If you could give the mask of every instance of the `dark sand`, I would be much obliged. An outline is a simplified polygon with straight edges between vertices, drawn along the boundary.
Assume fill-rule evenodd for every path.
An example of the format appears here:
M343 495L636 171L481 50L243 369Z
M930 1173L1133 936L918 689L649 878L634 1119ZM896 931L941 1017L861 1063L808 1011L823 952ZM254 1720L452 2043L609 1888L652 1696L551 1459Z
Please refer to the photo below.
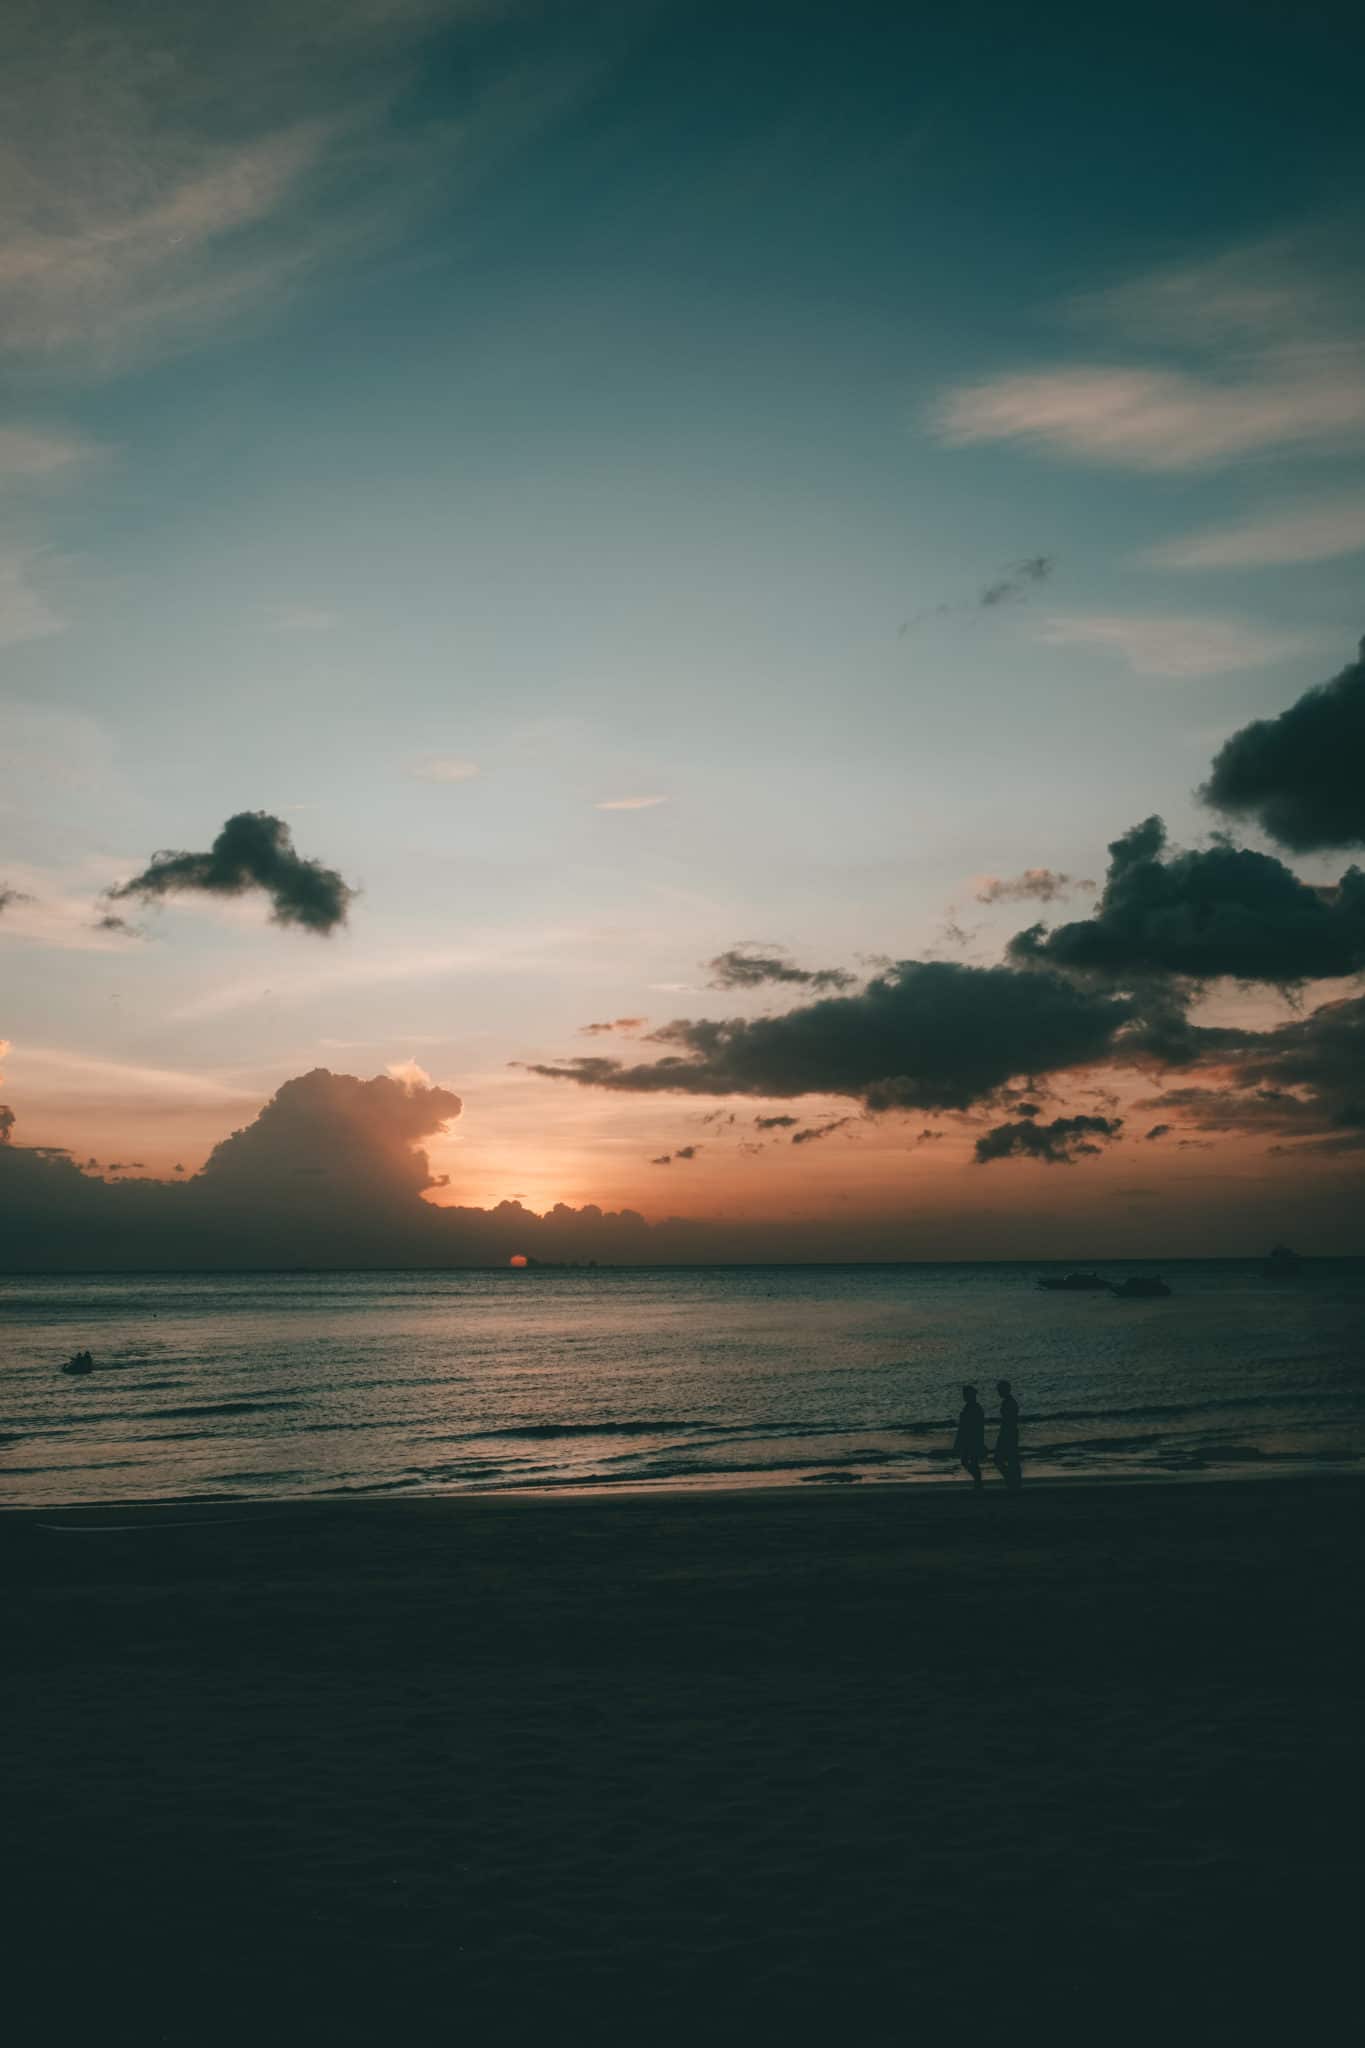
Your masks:
M737 2038L940 2039L949 2027L1103 2039L1155 2029L1174 2041L1301 2037L1359 2008L1361 1486L1321 1478L1301 1483L965 1490L817 1488L735 1494L106 1510L0 1516L9 1579L6 2008L16 2042ZM52 1534L40 1522L153 1524L127 1533ZM225 1527L169 1524L242 1515Z

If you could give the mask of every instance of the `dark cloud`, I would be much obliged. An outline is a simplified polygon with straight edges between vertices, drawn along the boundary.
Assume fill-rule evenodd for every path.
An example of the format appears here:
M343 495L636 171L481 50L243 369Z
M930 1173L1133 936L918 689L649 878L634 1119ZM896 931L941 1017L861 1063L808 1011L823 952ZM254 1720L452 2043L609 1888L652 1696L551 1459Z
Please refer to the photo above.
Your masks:
M1090 891L1097 885L1091 880L1075 880L1068 874L1045 867L1026 869L1016 876L1008 878L985 876L976 894L977 902L988 905L1000 902L1036 901L1051 902L1073 890Z
M789 1141L793 1145L802 1145L825 1138L856 1120L851 1116L846 1116L834 1120L823 1125L807 1127L793 1132Z
M1155 1142L1169 1135L1172 1129L1170 1123L1157 1123L1148 1129L1144 1134L1144 1142Z
M653 1157L649 1163L662 1166L670 1165L672 1162L672 1154L666 1154Z
M1046 555L1037 555L1023 560L1013 565L997 580L983 588L978 599L980 607L990 609L1016 600L1026 595L1030 588L1035 587L1049 578L1055 566L1054 558Z
M1057 1118L1045 1124L1030 1120L1004 1123L995 1127L975 1141L975 1159L980 1165L1011 1157L1024 1157L1048 1163L1073 1163L1082 1156L1095 1155L1102 1149L1093 1139L1109 1141L1119 1138L1123 1120L1082 1114Z
M9 1105L0 1104L0 1145L6 1144L10 1142L12 1131L16 1120L15 1113Z
M898 630L901 638L918 626L934 619L993 610L1004 605L1027 598L1030 591L1048 579L1055 569L1055 557L1040 554L1011 563L993 580L980 588L972 599L958 602L942 602L920 609L903 622Z
M802 986L817 990L836 990L855 985L856 977L848 971L830 968L807 970L795 966L783 954L773 951L766 952L749 946L739 946L725 951L706 963L713 977L708 986L718 989L749 988L771 983Z
M0 883L0 913L13 906L34 901L30 894Z
M914 1146L918 1147L944 1140L947 1134L941 1131L925 1128L919 1132L913 1142Z
M1365 640L1357 659L1330 681L1309 690L1277 717L1252 723L1231 736L1214 759L1211 775L1199 793L1206 803L1226 813L1255 820L1270 837L1291 851L1302 852L1365 844Z
M106 1170L111 1173L117 1173L131 1171L141 1171L145 1170L144 1162L114 1162L109 1164Z
M121 936L141 937L137 927L117 913L106 911L93 920L93 928L98 931Z
M797 1117L790 1115L774 1115L770 1116L755 1116L754 1121L755 1127L761 1130L783 1129L795 1127L800 1121Z
M633 1033L642 1029L648 1020L644 1017L625 1017L611 1020L590 1023L580 1028L580 1034L592 1036L609 1034L614 1032Z
M1201 1064L1216 1068L1216 1085L1199 1082L1168 1089L1143 1101L1138 1107L1178 1113L1183 1125L1202 1131L1330 1142L1336 1150L1355 1149L1352 1133L1365 1132L1365 995L1327 1002L1311 1013L1263 1032L1228 1033L1235 1043L1209 1055Z
M674 1159L685 1161L695 1158L703 1148L697 1144L690 1144L683 1147L677 1148L674 1154Z
M1132 1001L1042 970L909 961L874 979L857 995L823 998L781 1016L753 1020L677 1021L653 1035L682 1050L637 1066L600 1055L529 1068L540 1075L618 1091L790 1097L813 1094L852 1096L870 1109L966 1109L1015 1077L1068 1069L1106 1057L1121 1027L1137 1014Z
M1365 873L1352 867L1334 887L1307 885L1275 858L1219 841L1207 849L1173 853L1167 858L1165 826L1152 816L1111 844L1108 878L1092 917L1048 930L1038 924L1012 938L1007 953L1016 964L1039 963L1132 986L1146 977L1176 977L1193 983L1224 977L1283 985L1351 974L1365 967Z
M273 922L327 935L345 923L355 892L335 870L297 854L288 825L265 812L242 812L230 818L207 853L159 851L143 872L108 892L110 900L157 901L171 895L190 892L236 897L259 889L271 899Z

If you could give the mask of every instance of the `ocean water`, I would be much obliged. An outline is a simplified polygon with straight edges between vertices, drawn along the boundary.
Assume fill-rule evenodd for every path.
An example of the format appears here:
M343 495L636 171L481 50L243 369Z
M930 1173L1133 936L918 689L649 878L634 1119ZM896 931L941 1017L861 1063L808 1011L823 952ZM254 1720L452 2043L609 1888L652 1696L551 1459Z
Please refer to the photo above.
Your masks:
M0 1279L0 1497L5 1505L482 1491L583 1486L962 1481L950 1454L960 1381L974 1379L990 1416L996 1378L1010 1377L1021 1404L1026 1475L1235 1475L1345 1468L1365 1461L1365 1261L1310 1261L1293 1281L1268 1281L1252 1262L1181 1262L1162 1268L1174 1294L1155 1302L1050 1294L1035 1287L1036 1267L1012 1264L263 1275L20 1276ZM59 1366L77 1348L90 1348L99 1370L65 1377Z

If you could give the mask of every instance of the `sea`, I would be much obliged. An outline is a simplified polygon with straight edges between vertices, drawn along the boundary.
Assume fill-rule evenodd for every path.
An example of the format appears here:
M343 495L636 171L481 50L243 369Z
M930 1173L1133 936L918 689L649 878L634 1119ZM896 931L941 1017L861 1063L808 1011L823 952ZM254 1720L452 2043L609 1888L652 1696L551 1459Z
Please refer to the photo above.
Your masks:
M1181 1261L1161 1267L1171 1295L1142 1300L1040 1290L1036 1264L946 1264L259 1274L62 1275L0 1277L0 1502L9 1507L624 1488L965 1482L951 1455L961 1382L976 1382L989 1418L999 1377L1011 1379L1021 1408L1025 1480L1200 1478L1348 1470L1365 1462L1365 1260L1307 1260L1294 1278L1268 1278L1257 1261ZM86 1348L96 1369L78 1378L60 1368ZM1110 1280L1147 1269L1110 1262Z

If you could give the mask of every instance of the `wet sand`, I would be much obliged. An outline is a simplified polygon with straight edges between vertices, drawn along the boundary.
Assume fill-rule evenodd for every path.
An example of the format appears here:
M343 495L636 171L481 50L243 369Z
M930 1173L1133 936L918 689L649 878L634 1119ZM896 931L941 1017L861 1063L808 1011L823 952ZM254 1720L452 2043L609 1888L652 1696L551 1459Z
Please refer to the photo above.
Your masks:
M1360 1482L988 1489L810 1487L749 1493L72 1510L0 1517L10 1601L4 1693L9 1752L6 2006L23 2041L739 2038L894 2038L977 2025L1107 2037L1159 2027L1172 2040L1293 2037L1316 2027L1354 1980L1360 1826Z

